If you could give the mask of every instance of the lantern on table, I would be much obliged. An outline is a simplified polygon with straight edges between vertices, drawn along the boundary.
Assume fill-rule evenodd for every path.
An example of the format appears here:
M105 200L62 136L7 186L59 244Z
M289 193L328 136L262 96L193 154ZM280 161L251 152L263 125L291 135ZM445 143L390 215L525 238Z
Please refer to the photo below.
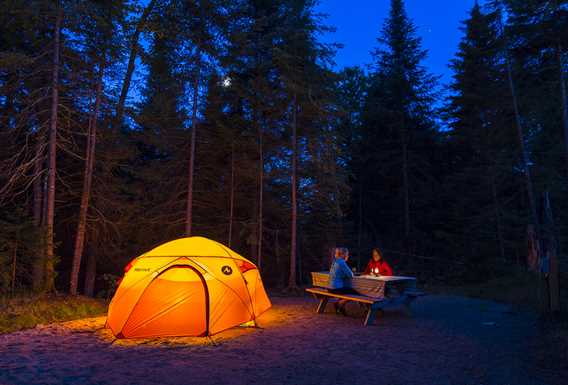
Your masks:
M380 271L378 267L376 267L372 269L372 272L374 276L378 276L380 275Z

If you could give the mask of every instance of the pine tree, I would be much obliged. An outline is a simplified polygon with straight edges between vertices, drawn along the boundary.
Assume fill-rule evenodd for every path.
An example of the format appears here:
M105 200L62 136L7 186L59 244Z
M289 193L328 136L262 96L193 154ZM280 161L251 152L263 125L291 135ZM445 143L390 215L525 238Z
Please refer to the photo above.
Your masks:
M186 129L187 114L184 105L184 81L180 74L179 64L181 60L179 48L177 16L172 8L167 8L152 21L156 29L153 35L151 47L146 57L148 69L145 85L136 120L139 129L135 136L137 140L138 155L133 166L138 170L135 175L137 190L142 191L146 198L144 205L138 208L147 228L146 241L156 243L172 237L179 236L184 204L184 179L180 170L185 170ZM162 228L160 232L153 229Z
M402 233L402 245L408 252L419 239L412 239L419 227L419 221L427 221L428 200L432 186L430 159L434 149L435 134L432 107L435 97L436 78L428 73L421 63L428 53L421 47L421 39L417 36L416 28L405 12L403 0L392 0L390 14L385 22L378 41L381 45L373 52L374 64L370 78L370 85L363 116L362 146L357 150L361 155L359 177L366 198L362 204L364 212L372 212L375 218L369 218L375 228L394 240ZM414 211L422 211L420 219L412 215ZM400 201L392 200L399 197Z
M465 248L464 253L479 266L479 255L489 256L499 254L502 260L506 259L505 239L500 191L508 190L509 186L502 184L512 166L514 154L505 150L513 147L513 143L508 138L514 137L514 133L505 128L511 126L504 117L512 115L508 105L502 102L508 98L502 90L507 90L505 71L501 60L502 40L497 27L498 12L483 14L479 5L475 4L468 19L464 23L464 34L457 54L450 66L454 73L447 113L448 123L450 128L448 145L454 155L453 170L448 182L452 191L462 191L467 192L460 197L451 211L453 218L448 218L448 232L460 229L461 233L458 237L466 245L476 245ZM495 236L489 236L486 223L492 223ZM480 266L489 266L487 261Z

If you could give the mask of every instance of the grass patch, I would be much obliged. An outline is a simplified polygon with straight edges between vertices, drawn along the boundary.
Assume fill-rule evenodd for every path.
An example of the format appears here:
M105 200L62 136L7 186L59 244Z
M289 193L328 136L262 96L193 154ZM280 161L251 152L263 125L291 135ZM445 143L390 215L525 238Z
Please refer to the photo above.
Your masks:
M7 298L0 298L0 334L12 332L35 327L36 325L49 323L66 321L88 317L104 315L107 310L107 304L103 301L87 297L77 296L78 297L64 296L49 296L47 297L29 297Z

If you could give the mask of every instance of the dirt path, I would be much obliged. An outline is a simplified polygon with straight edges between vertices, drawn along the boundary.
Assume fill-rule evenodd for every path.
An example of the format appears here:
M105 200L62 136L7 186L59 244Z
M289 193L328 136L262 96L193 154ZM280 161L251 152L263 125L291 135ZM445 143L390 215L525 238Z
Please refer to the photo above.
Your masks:
M34 329L0 336L0 384L188 384L407 384L515 384L565 384L568 372L566 364L546 365L547 370L536 367L535 344L539 339L535 317L529 314L513 312L507 305L453 296L428 296L415 303L412 317L395 310L386 312L373 327L362 327L360 318L339 316L334 314L314 315L315 301L307 298L273 298L274 307L259 319L263 329L234 329L209 339L179 338L111 342L113 337L103 329L104 317L94 318L40 327ZM355 306L348 309L353 315L360 310Z

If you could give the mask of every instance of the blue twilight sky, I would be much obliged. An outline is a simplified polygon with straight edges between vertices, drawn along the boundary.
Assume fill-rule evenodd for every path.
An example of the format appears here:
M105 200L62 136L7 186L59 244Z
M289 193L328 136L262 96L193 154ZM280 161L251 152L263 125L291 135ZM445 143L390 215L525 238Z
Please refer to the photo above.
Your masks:
M345 47L337 52L336 63L338 67L357 65L364 66L371 63L370 51L377 46L376 40L384 20L388 15L390 7L390 0L321 0L316 10L329 16L324 24L336 27L337 32L323 36L323 41L342 43ZM459 28L462 20L466 18L475 0L405 0L406 9L409 16L416 25L418 33L422 39L424 48L428 50L429 54L425 64L433 74L442 75L442 83L447 84L451 79L451 72L448 68L448 63L455 55L462 33Z

